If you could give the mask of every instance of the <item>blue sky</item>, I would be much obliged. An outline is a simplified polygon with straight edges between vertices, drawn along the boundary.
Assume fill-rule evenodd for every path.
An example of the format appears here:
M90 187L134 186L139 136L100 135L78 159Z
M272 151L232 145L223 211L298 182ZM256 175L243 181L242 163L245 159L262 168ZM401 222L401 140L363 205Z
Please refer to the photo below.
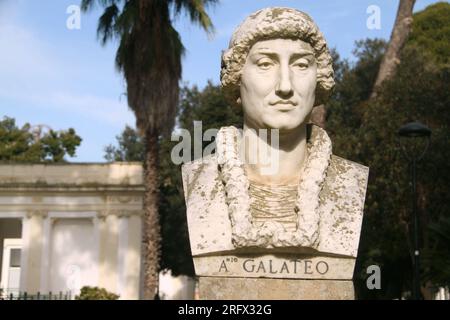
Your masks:
M34 125L45 124L56 130L74 127L83 140L75 158L68 159L74 162L102 162L106 144L115 142L115 138L127 124L134 125L134 115L128 110L125 94L126 88L122 77L114 68L115 42L102 48L96 38L97 20L101 12L97 10L81 16L81 29L70 30L65 26L69 15L66 9L71 5L78 5L81 0L0 0L0 118L7 116L15 118L20 126L27 122ZM324 34L330 47L335 47L342 56L351 59L351 53L355 41L364 38L389 38L399 1L392 0L222 0L214 8L210 8L209 12L216 29L215 35L210 39L198 26L190 24L184 15L177 18L175 25L187 50L183 62L183 81L203 87L209 78L215 83L219 83L220 59L221 51L227 47L229 39L235 27L247 16L258 9L270 6L283 6L297 8L310 14ZM369 30L365 24L369 15L366 11L370 5L379 6L381 16L381 29ZM416 0L415 11L422 10L427 6L438 1Z

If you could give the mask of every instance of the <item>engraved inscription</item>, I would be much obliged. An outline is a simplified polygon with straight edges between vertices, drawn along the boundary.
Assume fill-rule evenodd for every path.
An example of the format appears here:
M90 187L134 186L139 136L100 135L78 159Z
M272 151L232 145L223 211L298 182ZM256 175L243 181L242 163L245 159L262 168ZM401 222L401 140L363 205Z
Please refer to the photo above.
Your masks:
M233 269L237 268L248 274L254 274L258 276L280 274L293 275L312 275L316 274L323 275L327 274L330 270L330 266L326 261L320 260L298 259L253 259L251 258L241 259L233 257L231 258L221 259L217 269L219 273L225 273L229 272L229 265L233 263Z

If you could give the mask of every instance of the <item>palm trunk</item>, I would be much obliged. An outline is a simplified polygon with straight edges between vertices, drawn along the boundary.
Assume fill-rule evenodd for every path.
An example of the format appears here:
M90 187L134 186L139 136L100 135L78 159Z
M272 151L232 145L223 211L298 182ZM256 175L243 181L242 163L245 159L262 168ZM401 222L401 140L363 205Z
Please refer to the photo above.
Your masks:
M158 291L159 279L161 240L161 235L159 214L158 210L159 196L158 169L159 147L158 134L151 130L147 130L145 140L144 180L145 187L144 204L144 215L142 223L142 258L144 287L143 288L143 299L147 300L154 299Z
M402 48L406 41L411 30L412 22L413 8L416 0L400 0L396 18L387 50L382 60L376 80L371 94L371 98L375 98L377 95L377 91L383 82L393 76L397 67L400 62L400 53Z

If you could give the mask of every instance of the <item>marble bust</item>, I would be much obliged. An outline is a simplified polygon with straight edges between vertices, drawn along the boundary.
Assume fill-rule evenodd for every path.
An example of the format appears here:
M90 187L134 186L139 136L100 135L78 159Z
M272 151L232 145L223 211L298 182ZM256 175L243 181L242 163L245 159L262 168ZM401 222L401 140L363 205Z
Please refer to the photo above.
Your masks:
M244 121L242 130L232 127L221 127L216 138L216 154L184 164L182 169L191 248L197 275L240 276L224 263L209 269L211 259L205 262L211 256L296 254L329 258L326 268L327 272L336 257L351 258L343 264L337 263L332 279L351 279L358 247L368 175L368 167L333 155L331 141L325 130L310 123L311 113L314 107L325 103L334 85L332 61L325 39L312 19L305 13L289 8L265 8L249 16L234 32L228 48L222 55L221 83L224 93L234 106L243 109ZM279 271L275 277L314 277L307 275L280 275ZM317 278L326 278L318 267ZM281 272L287 263L280 260ZM267 276L262 269L258 276ZM258 134L262 129L266 134Z

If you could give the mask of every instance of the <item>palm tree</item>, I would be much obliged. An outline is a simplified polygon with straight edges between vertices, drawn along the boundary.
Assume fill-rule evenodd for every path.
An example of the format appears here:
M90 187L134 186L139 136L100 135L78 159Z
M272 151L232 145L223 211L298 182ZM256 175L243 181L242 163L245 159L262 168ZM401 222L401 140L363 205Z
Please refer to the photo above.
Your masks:
M153 299L157 291L160 260L160 244L161 240L158 209L159 192L158 187L158 163L159 139L161 135L170 133L173 128L179 95L179 81L181 77L181 60L184 50L179 34L172 25L172 19L183 11L188 13L191 21L198 24L208 33L214 30L205 8L219 0L81 0L81 10L86 13L97 4L105 9L99 20L97 32L103 46L110 40L117 39L119 43L116 55L116 65L119 71L123 73L127 84L127 97L129 106L136 116L136 124L145 141L144 181L145 185L143 229L142 236L142 273L144 281L143 299Z

